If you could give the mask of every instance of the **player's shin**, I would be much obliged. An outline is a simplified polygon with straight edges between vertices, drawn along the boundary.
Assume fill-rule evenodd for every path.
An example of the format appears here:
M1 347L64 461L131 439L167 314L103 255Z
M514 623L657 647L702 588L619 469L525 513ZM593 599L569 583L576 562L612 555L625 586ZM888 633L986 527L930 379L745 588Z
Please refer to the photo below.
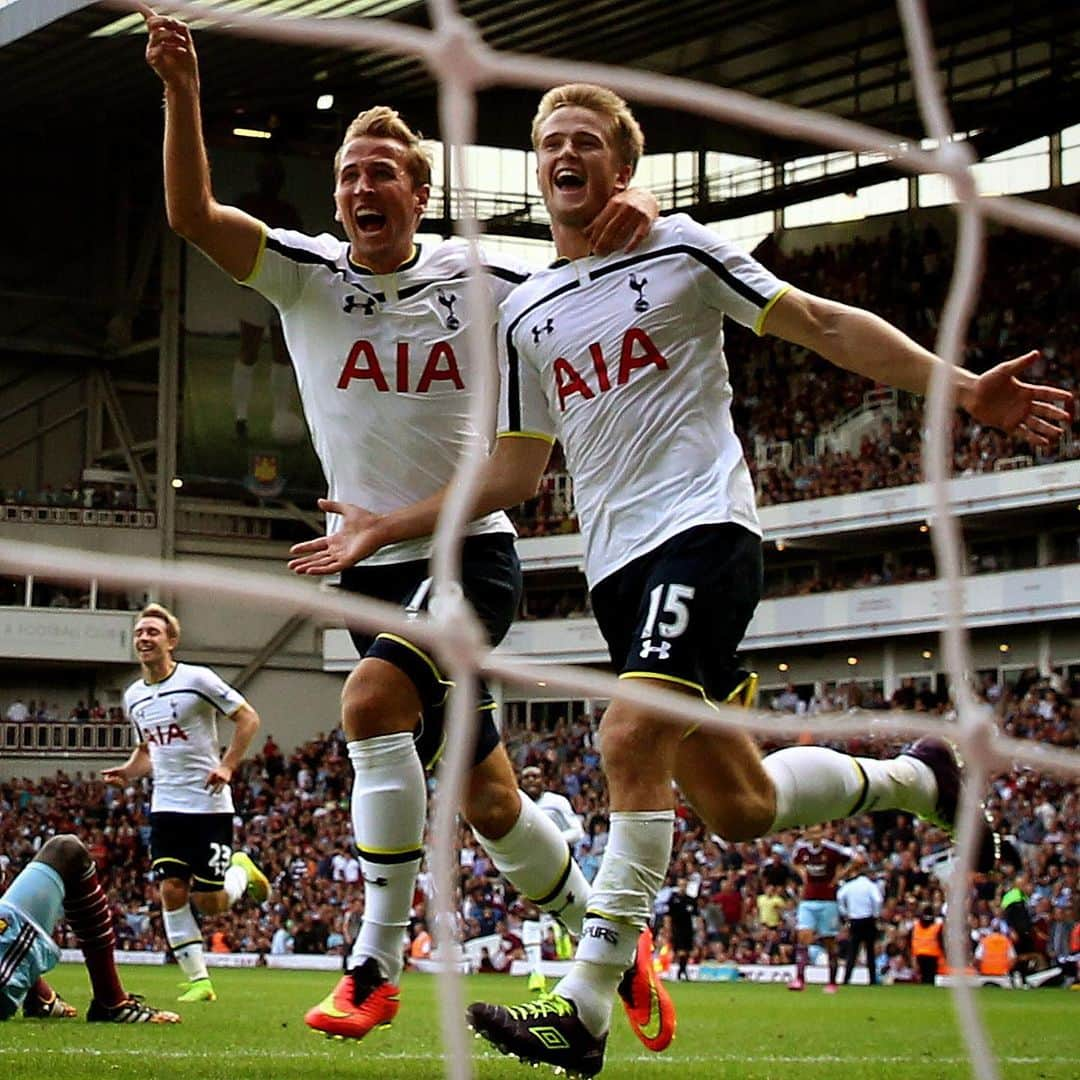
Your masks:
M610 816L610 837L592 890L573 969L557 986L554 992L575 1002L582 1022L594 1036L601 1036L609 1027L615 991L622 976L633 961L639 933L650 921L654 899L663 883L670 860L674 811L613 812Z
M820 823L875 809L902 808L924 815L933 811L937 791L934 775L922 762L906 755L886 760L853 757L823 747L800 746L782 749L764 758L762 764L773 783L776 796L776 816L769 831L773 832L796 826Z
M537 907L559 919L571 934L579 937L590 891L590 887L555 823L523 792L520 798L521 808L517 819L507 834L496 840L477 834L479 840L502 875Z
M205 962L202 934L189 902L180 907L172 910L165 908L163 912L163 920L167 939L180 967L189 982L195 982L209 978Z
M105 1006L114 1006L124 1000L125 995L116 969L114 956L115 938L108 902L99 882L95 867L92 862L76 883L66 886L64 900L65 915L83 953L95 1000Z
M402 967L403 935L408 924L414 887L421 860L426 803L426 783L411 733L397 733L350 742L347 749L355 771L352 799L352 822L364 880L365 904L362 927L352 949L348 965L350 969L369 957L374 958L388 981L397 983Z

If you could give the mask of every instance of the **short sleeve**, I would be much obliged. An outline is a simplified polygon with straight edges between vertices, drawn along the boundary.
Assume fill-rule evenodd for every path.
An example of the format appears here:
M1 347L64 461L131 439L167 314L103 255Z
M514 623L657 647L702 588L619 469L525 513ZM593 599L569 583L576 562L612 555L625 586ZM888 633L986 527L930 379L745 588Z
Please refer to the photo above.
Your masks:
M329 247L336 242L329 236L313 237L287 229L269 229L263 233L255 264L250 274L240 284L254 289L280 309L288 309L298 300L310 275L319 267L334 268L333 258L334 252Z
M193 688L225 716L230 716L247 703L246 699L236 690L224 681L210 668L200 667L193 670Z
M775 302L789 290L790 286L779 279L753 257L727 241L719 234L702 226L688 217L680 216L678 226L687 252L699 265L697 276L701 296L705 304L723 312L760 335L763 331L764 319Z

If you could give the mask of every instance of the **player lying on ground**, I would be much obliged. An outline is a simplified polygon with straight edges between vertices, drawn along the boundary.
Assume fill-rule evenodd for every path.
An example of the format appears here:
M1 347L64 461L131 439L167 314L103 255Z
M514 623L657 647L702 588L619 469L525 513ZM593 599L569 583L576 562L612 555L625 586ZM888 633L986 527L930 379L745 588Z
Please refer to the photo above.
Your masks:
M747 255L682 214L659 221L634 256L594 257L584 230L612 193L627 186L644 146L640 129L622 99L601 88L575 84L545 94L532 128L540 183L561 260L516 290L501 310L502 384L498 444L483 477L476 513L514 505L535 494L555 438L562 443L574 483L594 612L619 676L723 701L734 688L735 654L760 596L762 570L761 537L750 475L731 421L731 388L722 343L725 316L815 351L830 361L876 381L923 394L940 360L875 315L788 287ZM521 1007L472 1006L473 1025L502 1050L589 1076L601 1070L614 991L668 868L672 838L673 778L711 830L733 841L876 809L899 808L951 827L957 799L958 767L948 747L925 738L895 760L856 758L821 747L792 747L762 758L745 732L688 729L645 708L617 700L604 713L600 738L612 809L610 837L591 895L575 966L550 996ZM1036 352L979 374L955 369L956 400L975 418L1044 446L1061 435L1072 396L1065 390L1026 384L1019 377ZM293 568L300 573L328 573L406 537L430 533L444 497L442 492L403 512L329 504L346 522L334 535L295 546Z
M114 959L115 937L108 902L87 849L77 836L64 834L50 838L0 898L0 1020L8 1020L22 1005L25 1017L64 1018L75 1016L77 1010L59 998L42 976L57 964L61 954L51 935L62 914L66 918L82 951L93 994L85 1019L92 1022L135 1023L178 1023L178 1014L153 1008L123 988Z
M207 667L178 662L173 655L180 642L180 623L168 609L152 603L138 615L133 632L133 643L143 674L124 691L124 711L136 731L137 745L124 765L102 770L106 782L126 785L152 772L154 779L150 819L152 865L160 886L166 937L187 980L182 986L180 1002L213 1001L217 999L205 963L202 933L195 919L193 907L204 915L221 914L246 894L259 904L269 898L269 881L246 853L232 851L234 807L229 783L259 728L259 716L240 694ZM229 747L219 759L217 716L227 717L235 726Z
M145 11L149 32L146 59L165 84L165 191L170 224L232 276L260 292L279 309L304 409L332 496L393 511L426 497L448 482L461 453L477 436L469 422L477 363L468 352L470 260L463 241L417 244L414 239L430 195L430 163L416 134L389 107L368 108L350 124L333 163L335 208L348 240L275 229L213 197L201 127L198 68L191 33L183 23ZM403 938L421 858L427 799L424 771L442 752L443 715L448 683L435 658L399 634L351 631L361 661L345 683L341 720L354 773L352 819L364 877L365 917L337 988L305 1017L309 1026L333 1036L359 1038L393 1020L398 1010ZM463 811L494 864L521 893L580 933L587 885L554 825L520 792L492 717L493 701L484 690L478 712L476 749ZM499 508L471 524L464 548L464 588L494 645L506 634L521 597L521 574L509 521ZM356 566L343 567L342 588L421 612L430 601L429 538L419 538ZM658 211L651 194L619 194L597 215L590 243L604 252L639 241ZM483 286L497 303L527 276L524 267L486 256ZM648 964L636 969L647 997L653 974Z

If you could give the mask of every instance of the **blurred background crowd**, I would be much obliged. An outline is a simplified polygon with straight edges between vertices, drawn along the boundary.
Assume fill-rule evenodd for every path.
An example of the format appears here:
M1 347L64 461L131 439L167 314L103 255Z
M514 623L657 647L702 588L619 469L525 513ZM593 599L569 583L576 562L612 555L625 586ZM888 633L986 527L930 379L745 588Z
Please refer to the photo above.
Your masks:
M203 925L211 950L263 953L341 953L355 934L363 913L362 882L352 843L349 798L351 771L340 731L284 754L270 737L234 777L235 845L249 851L273 881L273 899L259 908L247 901ZM688 806L679 804L669 879L657 899L655 927L662 960L671 956L672 919L681 920L680 934L691 939L690 963L719 962L773 964L791 961L799 880L790 863L799 834L793 830L752 843L729 843L709 834ZM166 949L148 856L149 790L145 782L120 790L88 775L59 773L45 780L0 784L0 867L8 883L52 833L73 830L84 839L105 877L121 949ZM1031 925L1029 946L1047 960L1065 952L1080 933L1080 796L1076 785L1024 768L995 774L985 803L999 831L1011 838L1019 865L971 880L970 947L1002 922L1001 895L1018 884ZM884 900L879 926L879 963L886 978L912 978L911 927L926 904L936 917L941 913L949 840L942 831L898 813L881 813L833 824L826 838L859 854L857 863L880 887ZM550 789L566 794L581 817L585 834L574 851L588 879L594 877L607 840L606 795L595 734L596 716L553 717L550 729L507 731L507 745L516 766L541 765ZM521 920L536 914L502 881L467 827L459 836L458 933L464 939L497 934L484 954L484 966L503 971L521 955ZM1054 685L1030 670L1009 686L989 682L982 690L1004 733L1074 747L1080 743L1080 685ZM431 875L425 865L417 883L407 949L424 957L430 948ZM904 685L891 702L871 701L872 707L915 708L946 717L949 704ZM772 707L802 714L837 702L807 702L784 690L772 699ZM896 743L868 736L846 747L866 756L889 756L899 749ZM543 947L555 959L559 945L552 934ZM70 945L63 922L56 937Z

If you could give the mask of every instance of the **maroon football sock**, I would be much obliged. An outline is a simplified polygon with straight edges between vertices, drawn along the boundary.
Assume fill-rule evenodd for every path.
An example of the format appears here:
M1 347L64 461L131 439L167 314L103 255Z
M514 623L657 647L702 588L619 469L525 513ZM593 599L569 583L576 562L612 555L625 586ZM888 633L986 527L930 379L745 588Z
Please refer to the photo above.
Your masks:
M120 1004L127 996L123 988L116 968L114 955L115 937L107 899L99 882L95 868L92 863L77 885L66 891L64 902L65 915L83 953L95 1000L103 1006L110 1007Z
M800 980L804 978L805 969L808 963L809 955L809 950L807 945L797 945L795 955L797 970L797 976Z

